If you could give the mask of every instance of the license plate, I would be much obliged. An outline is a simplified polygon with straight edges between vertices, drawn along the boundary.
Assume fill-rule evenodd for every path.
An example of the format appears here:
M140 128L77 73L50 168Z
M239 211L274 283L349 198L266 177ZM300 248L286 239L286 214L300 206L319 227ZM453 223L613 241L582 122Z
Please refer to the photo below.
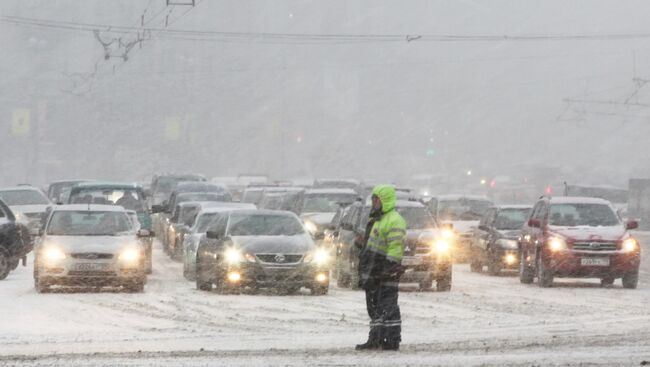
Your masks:
M80 263L82 264L77 264L74 266L74 270L79 271L104 271L109 270L110 264L104 263Z
M605 257L606 258L581 258L581 265L584 266L609 266L610 264L610 259Z
M403 258L401 264L404 266L411 266L418 265L422 264L422 258L418 257L410 257L406 258L407 257Z

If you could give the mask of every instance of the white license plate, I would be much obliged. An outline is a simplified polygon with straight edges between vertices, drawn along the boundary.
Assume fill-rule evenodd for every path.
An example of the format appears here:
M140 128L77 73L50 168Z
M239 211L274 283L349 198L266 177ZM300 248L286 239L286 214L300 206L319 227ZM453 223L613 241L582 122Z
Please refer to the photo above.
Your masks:
M82 263L78 264L74 264L74 270L79 271L105 271L109 270L110 266L110 264L106 263Z
M404 259L403 257L401 264L404 266L413 266L422 264L422 258L418 257L405 257Z
M581 265L584 266L609 266L610 264L610 259L605 257L597 257L593 258L590 257L586 258L581 258Z

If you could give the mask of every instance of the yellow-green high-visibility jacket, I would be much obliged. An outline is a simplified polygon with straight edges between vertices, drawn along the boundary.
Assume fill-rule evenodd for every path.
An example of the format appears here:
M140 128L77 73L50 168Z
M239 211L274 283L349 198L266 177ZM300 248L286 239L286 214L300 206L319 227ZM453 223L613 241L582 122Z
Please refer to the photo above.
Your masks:
M406 222L399 213L395 210L396 198L396 193L394 187L387 185L378 185L373 190L373 195L377 195L381 201L383 214L379 220L375 222L370 233L367 246L370 251L384 255L388 260L400 263L404 252L404 246L406 235Z

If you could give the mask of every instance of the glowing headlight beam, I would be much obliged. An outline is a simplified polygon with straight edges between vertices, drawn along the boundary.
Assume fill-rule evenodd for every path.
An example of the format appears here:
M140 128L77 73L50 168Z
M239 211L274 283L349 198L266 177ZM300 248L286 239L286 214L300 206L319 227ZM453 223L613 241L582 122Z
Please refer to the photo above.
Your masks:
M232 264L237 264L243 261L243 256L240 250L233 248L229 248L225 250L224 254L224 258L227 263Z
M622 250L626 252L632 252L638 249L638 245L637 241L633 238L627 238L622 244Z
M313 234L317 232L318 230L318 228L313 222L309 221L305 221L304 226L305 229L309 232Z
M560 251L566 249L566 243L563 239L555 237L550 239L548 244L551 251L555 252Z
M450 250L450 245L448 241L444 240L438 240L434 242L434 247L435 251L442 253L446 253L447 252Z
M50 247L45 249L43 253L46 259L50 261L59 261L65 259L66 257L65 253L60 249L55 247Z
M139 260L140 258L140 251L134 248L129 248L131 249L126 249L121 252L119 256L119 260L121 261L128 262L135 262Z

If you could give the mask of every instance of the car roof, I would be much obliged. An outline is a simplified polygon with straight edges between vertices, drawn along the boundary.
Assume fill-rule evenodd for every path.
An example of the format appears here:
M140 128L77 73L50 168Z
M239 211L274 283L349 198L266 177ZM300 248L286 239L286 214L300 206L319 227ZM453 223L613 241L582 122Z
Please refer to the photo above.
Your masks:
M202 189L220 189L224 191L228 191L226 185L207 182L202 182L194 181L192 182L181 182L175 187L174 191L179 193L184 192L189 192L183 190Z
M321 188L319 189L310 189L306 190L306 195L328 194L343 194L358 195L356 191L352 189L348 188Z
M90 179L67 179L63 180L52 181L48 184L51 186L51 185L62 184L73 184L85 182L94 182L94 180Z
M265 192L274 193L298 192L305 191L305 188L301 187L285 186L279 186L275 187L265 187L263 188Z
M425 208L426 206L422 203L418 201L412 200L401 200L397 199L395 203L395 207L399 207L402 208L406 207L419 208ZM365 201L365 206L368 207L371 205L371 201L370 197Z
M256 210L253 204L248 205L244 204L239 204L242 206L218 206L202 207L201 212L200 210L199 215L206 213L217 213L231 211Z
M205 195L224 196L228 196L228 192L224 191L207 191L209 192L201 191L197 192L189 191L187 192L178 192L177 195L179 197L185 197L193 195Z
M433 197L439 201L446 201L463 199L476 200L486 201L490 201L490 199L484 196L478 195L473 195L453 194L450 194L446 195L440 195Z
M123 207L115 205L88 204L67 204L65 205L58 205L53 207L53 211L96 211L119 212L127 212Z
M522 205L509 204L505 205L499 205L496 207L500 210L509 209L532 209L532 205Z
M605 199L590 197L573 197L570 196L566 197L553 197L547 198L551 204L598 204L611 205L611 203Z
M0 188L0 191L34 191L43 192L38 188L33 186L29 186L26 185L22 186L16 186L10 187Z
M82 182L76 183L72 189L73 190L81 188L95 188L116 189L127 188L136 189L140 189L143 187L139 183L133 182L123 182L101 181L90 181L86 182Z
M260 209L247 209L245 210L236 210L237 214L250 215L257 215L274 216L278 216L291 217L298 218L295 214L289 211L276 210Z
M317 183L327 183L342 182L354 184L360 184L360 181L356 179L336 178L319 178L314 181Z

